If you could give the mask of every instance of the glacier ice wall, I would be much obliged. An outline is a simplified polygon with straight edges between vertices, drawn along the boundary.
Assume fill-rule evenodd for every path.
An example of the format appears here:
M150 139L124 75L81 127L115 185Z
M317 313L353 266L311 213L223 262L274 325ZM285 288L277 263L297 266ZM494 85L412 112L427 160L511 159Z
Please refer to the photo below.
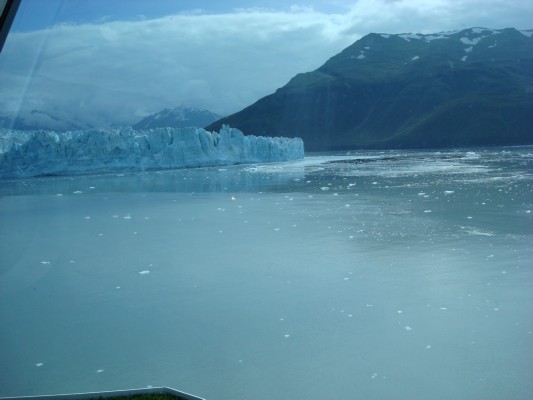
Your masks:
M210 132L200 128L160 128L138 131L128 127L119 129L96 129L57 133L53 131L20 131L6 130L0 131L0 178L41 176L46 175L60 175L176 168L253 163L275 162L300 159L304 156L303 141L299 138L246 136L239 130L225 126L218 132Z

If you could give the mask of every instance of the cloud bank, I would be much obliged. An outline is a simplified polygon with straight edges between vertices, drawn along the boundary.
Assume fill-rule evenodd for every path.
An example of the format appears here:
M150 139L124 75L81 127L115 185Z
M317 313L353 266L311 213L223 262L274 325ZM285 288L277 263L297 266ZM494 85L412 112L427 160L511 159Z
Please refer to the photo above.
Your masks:
M530 1L426 0L360 0L347 7L344 13L331 14L318 12L309 7L293 6L285 11L257 9L241 9L227 14L187 13L149 20L119 21L74 25L63 24L44 30L10 34L0 58L0 109L10 112L25 112L36 109L91 125L107 125L132 123L149 113L171 106L183 104L205 108L220 114L233 113L281 87L295 74L315 69L332 56L364 35L371 32L395 33L416 32L426 33L480 26L495 28L512 27L528 30L533 11L533 5Z

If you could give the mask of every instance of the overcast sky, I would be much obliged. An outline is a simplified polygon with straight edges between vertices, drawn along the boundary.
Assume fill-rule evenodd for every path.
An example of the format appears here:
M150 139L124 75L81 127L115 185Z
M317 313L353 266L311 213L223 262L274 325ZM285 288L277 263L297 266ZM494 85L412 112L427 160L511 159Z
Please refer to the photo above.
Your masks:
M493 28L515 27L519 29L533 29L533 1L529 0L311 0L292 4L286 1L202 0L23 0L11 33L0 56L0 110L11 111L37 109L60 115L71 114L95 119L104 124L114 119L128 122L165 107L183 104L205 108L221 114L228 114L238 111L287 83L295 74L316 69L328 59L361 37L371 32L394 33L428 33L461 29L477 26Z

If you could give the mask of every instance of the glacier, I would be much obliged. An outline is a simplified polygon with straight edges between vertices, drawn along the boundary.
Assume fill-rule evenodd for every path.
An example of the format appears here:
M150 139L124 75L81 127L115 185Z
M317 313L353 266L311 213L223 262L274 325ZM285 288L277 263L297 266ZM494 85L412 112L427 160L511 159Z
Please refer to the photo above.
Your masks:
M92 129L79 131L61 132L39 130L31 131L0 130L0 178L16 178L51 175L67 175L196 167L238 164L279 162L304 158L304 142L299 138L270 137L245 135L240 130L224 125L219 132L210 132L200 128L159 128L144 130L135 130L130 127L115 129Z

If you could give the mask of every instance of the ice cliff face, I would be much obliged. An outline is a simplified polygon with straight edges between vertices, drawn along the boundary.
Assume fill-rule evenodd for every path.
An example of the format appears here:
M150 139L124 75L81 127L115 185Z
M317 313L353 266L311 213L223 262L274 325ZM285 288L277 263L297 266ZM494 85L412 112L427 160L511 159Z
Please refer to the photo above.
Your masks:
M0 131L0 178L93 173L208 166L248 163L265 163L301 159L304 155L303 141L299 138L291 138L246 136L239 130L224 126L218 132L210 132L200 128L161 128L139 131L130 128L116 129L98 129L58 133L51 131L18 131L8 130Z

